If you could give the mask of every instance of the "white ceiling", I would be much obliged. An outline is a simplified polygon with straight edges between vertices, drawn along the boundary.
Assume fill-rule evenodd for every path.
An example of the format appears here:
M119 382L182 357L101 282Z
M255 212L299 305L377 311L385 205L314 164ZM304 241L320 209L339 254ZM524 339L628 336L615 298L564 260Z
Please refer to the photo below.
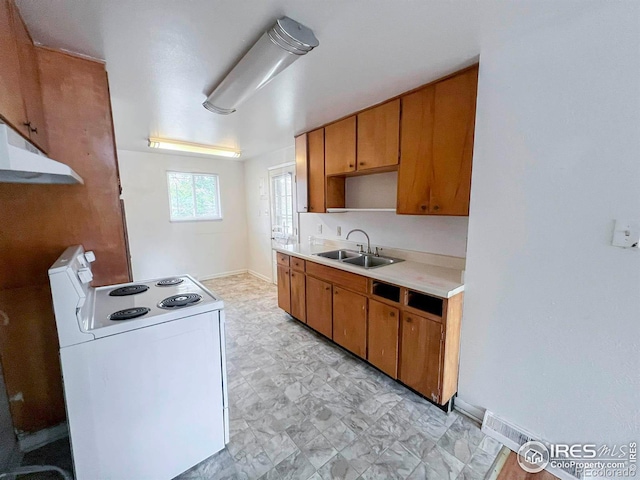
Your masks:
M146 138L154 136L239 148L243 151L243 159L291 145L295 134L425 83L476 61L484 43L519 24L527 28L539 21L576 14L586 6L581 1L467 0L154 0L17 0L20 10L35 41L51 47L62 48L106 60L109 77L118 149L147 150ZM205 110L201 105L206 96L267 28L281 15L287 15L311 28L321 42L319 47L296 62L229 116L219 116Z

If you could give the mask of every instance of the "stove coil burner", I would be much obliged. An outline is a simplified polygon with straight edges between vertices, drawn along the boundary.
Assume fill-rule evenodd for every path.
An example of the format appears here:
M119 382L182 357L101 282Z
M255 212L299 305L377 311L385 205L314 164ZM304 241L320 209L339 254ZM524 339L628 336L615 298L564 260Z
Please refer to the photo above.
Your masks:
M125 296L138 294L146 291L150 288L146 285L137 284L118 288L113 290L109 292L109 296Z
M145 315L150 312L150 308L144 307L136 307L122 310L112 313L109 317L110 320L115 321L128 320L140 317Z
M184 280L184 279L176 277L171 277L173 278L169 278L163 279L157 282L156 285L161 287L166 286L172 286L177 285L185 281Z
M202 296L198 294L190 293L186 293L184 294L175 295L162 300L158 305L159 307L165 309L173 309L185 307L194 305L202 301Z

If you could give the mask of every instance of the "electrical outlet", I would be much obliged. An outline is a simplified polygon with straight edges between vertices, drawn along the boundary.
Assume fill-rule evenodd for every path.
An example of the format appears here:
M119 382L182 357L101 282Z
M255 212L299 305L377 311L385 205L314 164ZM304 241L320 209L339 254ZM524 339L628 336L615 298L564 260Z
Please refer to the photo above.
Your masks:
M322 224L317 224L317 228L316 230L317 234L322 234Z
M341 226L337 226L336 230L336 234L339 238L341 235Z

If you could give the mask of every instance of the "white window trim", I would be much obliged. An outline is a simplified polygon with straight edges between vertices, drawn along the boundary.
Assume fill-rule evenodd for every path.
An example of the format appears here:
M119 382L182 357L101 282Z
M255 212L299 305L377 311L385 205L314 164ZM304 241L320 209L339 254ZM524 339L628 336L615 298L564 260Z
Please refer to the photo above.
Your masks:
M169 213L169 219L170 223L198 222L207 221L222 221L223 217L222 206L220 200L220 182L219 175L215 173L186 171L168 170L166 172L167 189ZM169 178L169 173L196 175L211 176L216 178L216 198L218 207L219 215L215 216L208 216L175 218L172 217L170 184ZM192 181L192 189L195 189L195 185ZM193 194L195 202L195 190Z

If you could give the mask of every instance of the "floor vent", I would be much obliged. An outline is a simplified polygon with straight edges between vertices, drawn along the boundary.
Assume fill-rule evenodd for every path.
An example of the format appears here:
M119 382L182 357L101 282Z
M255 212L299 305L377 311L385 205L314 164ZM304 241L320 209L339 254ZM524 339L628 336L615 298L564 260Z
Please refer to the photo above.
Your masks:
M516 453L522 445L530 441L539 441L548 446L548 443L526 431L498 417L494 414L487 410L485 414L481 429L483 433L497 440ZM574 466L561 469L549 467L545 469L562 480L582 480L583 476L581 472Z

